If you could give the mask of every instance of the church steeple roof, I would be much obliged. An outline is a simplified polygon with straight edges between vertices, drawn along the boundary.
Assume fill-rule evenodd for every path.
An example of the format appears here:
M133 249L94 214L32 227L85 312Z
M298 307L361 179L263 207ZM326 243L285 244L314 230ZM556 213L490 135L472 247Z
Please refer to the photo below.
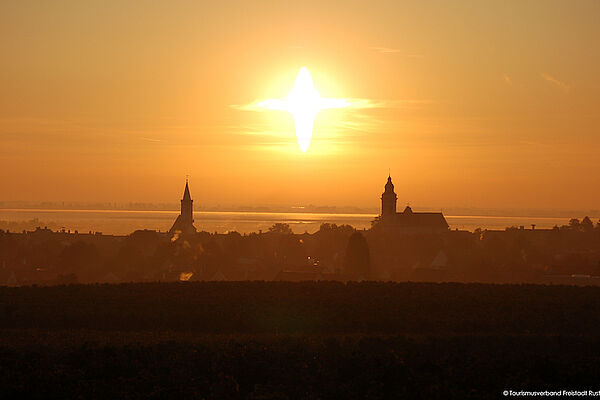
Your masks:
M181 210L180 214L176 219L173 225L169 231L170 233L174 233L178 232L186 234L196 232L196 229L193 224L194 221L193 216L193 201L191 198L188 181L186 178L186 183L182 200L181 201Z
M191 200L191 197L188 184L188 180L186 178L186 183L184 191L183 200Z
M387 182L385 186L385 192L393 192L394 190L394 186L391 179L391 175L389 175L387 181Z

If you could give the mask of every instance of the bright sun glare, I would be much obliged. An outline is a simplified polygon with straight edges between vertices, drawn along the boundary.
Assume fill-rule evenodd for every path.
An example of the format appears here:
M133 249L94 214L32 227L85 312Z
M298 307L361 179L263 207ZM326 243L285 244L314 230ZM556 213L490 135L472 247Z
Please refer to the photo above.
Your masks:
M264 108L274 110L285 110L292 114L295 124L296 134L299 146L302 152L306 152L310 145L313 133L315 117L320 110L331 108L344 108L349 106L349 102L344 99L326 98L322 98L314 86L311 74L306 67L302 67L298 73L294 87L285 99L268 99L261 102L257 105Z

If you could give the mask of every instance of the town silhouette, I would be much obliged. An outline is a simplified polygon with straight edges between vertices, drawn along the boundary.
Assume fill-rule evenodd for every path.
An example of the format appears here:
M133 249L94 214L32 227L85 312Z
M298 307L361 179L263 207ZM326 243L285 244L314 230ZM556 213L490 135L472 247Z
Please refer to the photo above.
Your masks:
M211 233L202 230L202 220L194 220L192 198L189 183L186 179L179 214L168 231L138 230L124 237L96 232L82 233L62 228L56 231L43 227L30 231L16 232L0 230L0 282L7 286L89 283L262 280L267 281L393 281L527 283L593 285L600 284L600 221L594 223L589 217L573 218L568 225L545 228L515 226L500 230L451 230L442 212L419 212L406 205L401 213L397 211L397 198L391 176L387 177L381 197L380 215L373 220L371 228L358 230L349 225L323 223L315 233L294 234L287 223L275 223L266 231L243 234L233 231L225 233Z

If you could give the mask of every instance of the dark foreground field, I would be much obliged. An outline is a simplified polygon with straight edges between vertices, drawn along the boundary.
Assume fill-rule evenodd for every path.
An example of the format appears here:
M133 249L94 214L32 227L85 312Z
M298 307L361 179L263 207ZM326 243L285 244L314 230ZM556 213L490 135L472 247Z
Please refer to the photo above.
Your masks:
M389 283L242 283L139 284L18 288L0 288L0 396L5 397L71 398L171 398L256 399L499 398L504 390L600 389L600 288L590 287Z

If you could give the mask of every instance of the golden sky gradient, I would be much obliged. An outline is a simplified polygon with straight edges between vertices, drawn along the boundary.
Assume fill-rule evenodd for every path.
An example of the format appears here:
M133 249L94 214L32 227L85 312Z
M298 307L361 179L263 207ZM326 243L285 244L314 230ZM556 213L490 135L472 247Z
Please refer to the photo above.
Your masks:
M299 2L99 1L23 1L0 3L0 200L145 201L178 201L188 173L195 204L319 204L376 207L390 167L401 206L409 201L415 208L463 206L481 207L600 208L600 1L471 1L443 2L303 1ZM366 99L369 108L324 110L317 115L311 148L304 154L298 149L292 116L284 112L251 112L243 107L260 99L286 97L300 67L307 66L322 97Z

